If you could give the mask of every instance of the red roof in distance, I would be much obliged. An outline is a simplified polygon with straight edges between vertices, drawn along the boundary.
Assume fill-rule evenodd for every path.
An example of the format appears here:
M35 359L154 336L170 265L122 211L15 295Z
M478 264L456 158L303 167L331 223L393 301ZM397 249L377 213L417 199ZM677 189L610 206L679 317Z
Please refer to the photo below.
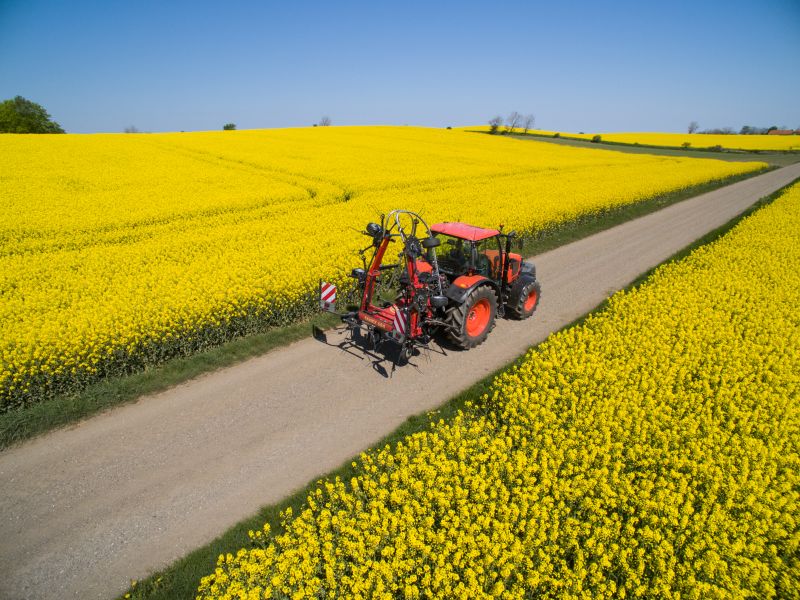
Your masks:
M446 235L471 241L478 241L498 235L500 231L493 229L488 229L457 222L445 222L432 225L431 230L432 232Z

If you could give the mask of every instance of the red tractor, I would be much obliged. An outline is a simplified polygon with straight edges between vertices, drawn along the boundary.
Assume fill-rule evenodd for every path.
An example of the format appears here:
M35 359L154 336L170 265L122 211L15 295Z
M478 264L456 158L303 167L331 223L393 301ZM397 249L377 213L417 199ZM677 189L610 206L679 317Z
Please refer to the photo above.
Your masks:
M482 343L492 329L498 315L526 319L537 309L541 290L533 264L523 261L520 255L510 251L515 234L458 223L446 222L428 226L418 214L403 210L394 210L379 223L369 223L364 234L372 238L372 244L360 252L365 267L353 269L351 276L356 279L360 294L360 308L340 316L353 330L365 328L373 346L389 339L400 346L399 358L403 363L412 355L415 346L426 346L437 330L443 330L457 347L468 350ZM376 286L387 271L401 268L397 292L391 301L375 303ZM396 264L383 264L389 245L397 240L403 245ZM323 308L332 310L330 299L329 284L322 284L321 297ZM366 253L371 250L372 256L367 265Z

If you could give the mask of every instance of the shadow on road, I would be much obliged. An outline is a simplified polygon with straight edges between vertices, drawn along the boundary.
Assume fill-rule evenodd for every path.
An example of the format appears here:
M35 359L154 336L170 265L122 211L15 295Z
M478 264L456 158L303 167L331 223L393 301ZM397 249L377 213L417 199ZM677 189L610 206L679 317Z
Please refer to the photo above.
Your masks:
M312 335L314 339L328 346L337 348L342 352L361 361L368 360L374 372L385 378L390 378L397 368L413 368L419 370L421 358L430 361L429 357L431 352L446 355L448 349L445 343L438 340L434 340L426 346L415 347L410 359L404 365L400 359L400 345L385 340L376 344L372 338L359 329L355 329L345 326L338 327L325 331L316 326L312 327Z

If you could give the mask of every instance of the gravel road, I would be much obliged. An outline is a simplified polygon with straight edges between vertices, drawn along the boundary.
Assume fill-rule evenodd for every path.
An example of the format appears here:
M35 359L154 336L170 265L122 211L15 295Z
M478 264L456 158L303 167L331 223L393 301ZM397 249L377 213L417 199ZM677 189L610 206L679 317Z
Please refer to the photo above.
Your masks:
M267 503L273 503L380 440L410 416L433 408L599 304L603 299L698 238L731 219L760 198L800 177L800 163L667 207L662 210L541 255L535 259L544 293L536 315L526 322L500 321L485 344L470 352L425 353L392 374L390 364L336 347L345 337L337 331L327 333L327 344L310 338L105 413L0 453L0 599L110 598L126 590L130 578L140 578L197 548Z

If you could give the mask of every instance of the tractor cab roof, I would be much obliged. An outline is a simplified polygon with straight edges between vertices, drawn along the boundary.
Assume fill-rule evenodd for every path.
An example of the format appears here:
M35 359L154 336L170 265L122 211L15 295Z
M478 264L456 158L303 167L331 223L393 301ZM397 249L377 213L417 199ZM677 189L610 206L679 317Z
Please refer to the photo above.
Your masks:
M500 231L493 229L488 229L457 222L445 222L432 225L430 230L434 233L442 234L475 242L498 235Z

